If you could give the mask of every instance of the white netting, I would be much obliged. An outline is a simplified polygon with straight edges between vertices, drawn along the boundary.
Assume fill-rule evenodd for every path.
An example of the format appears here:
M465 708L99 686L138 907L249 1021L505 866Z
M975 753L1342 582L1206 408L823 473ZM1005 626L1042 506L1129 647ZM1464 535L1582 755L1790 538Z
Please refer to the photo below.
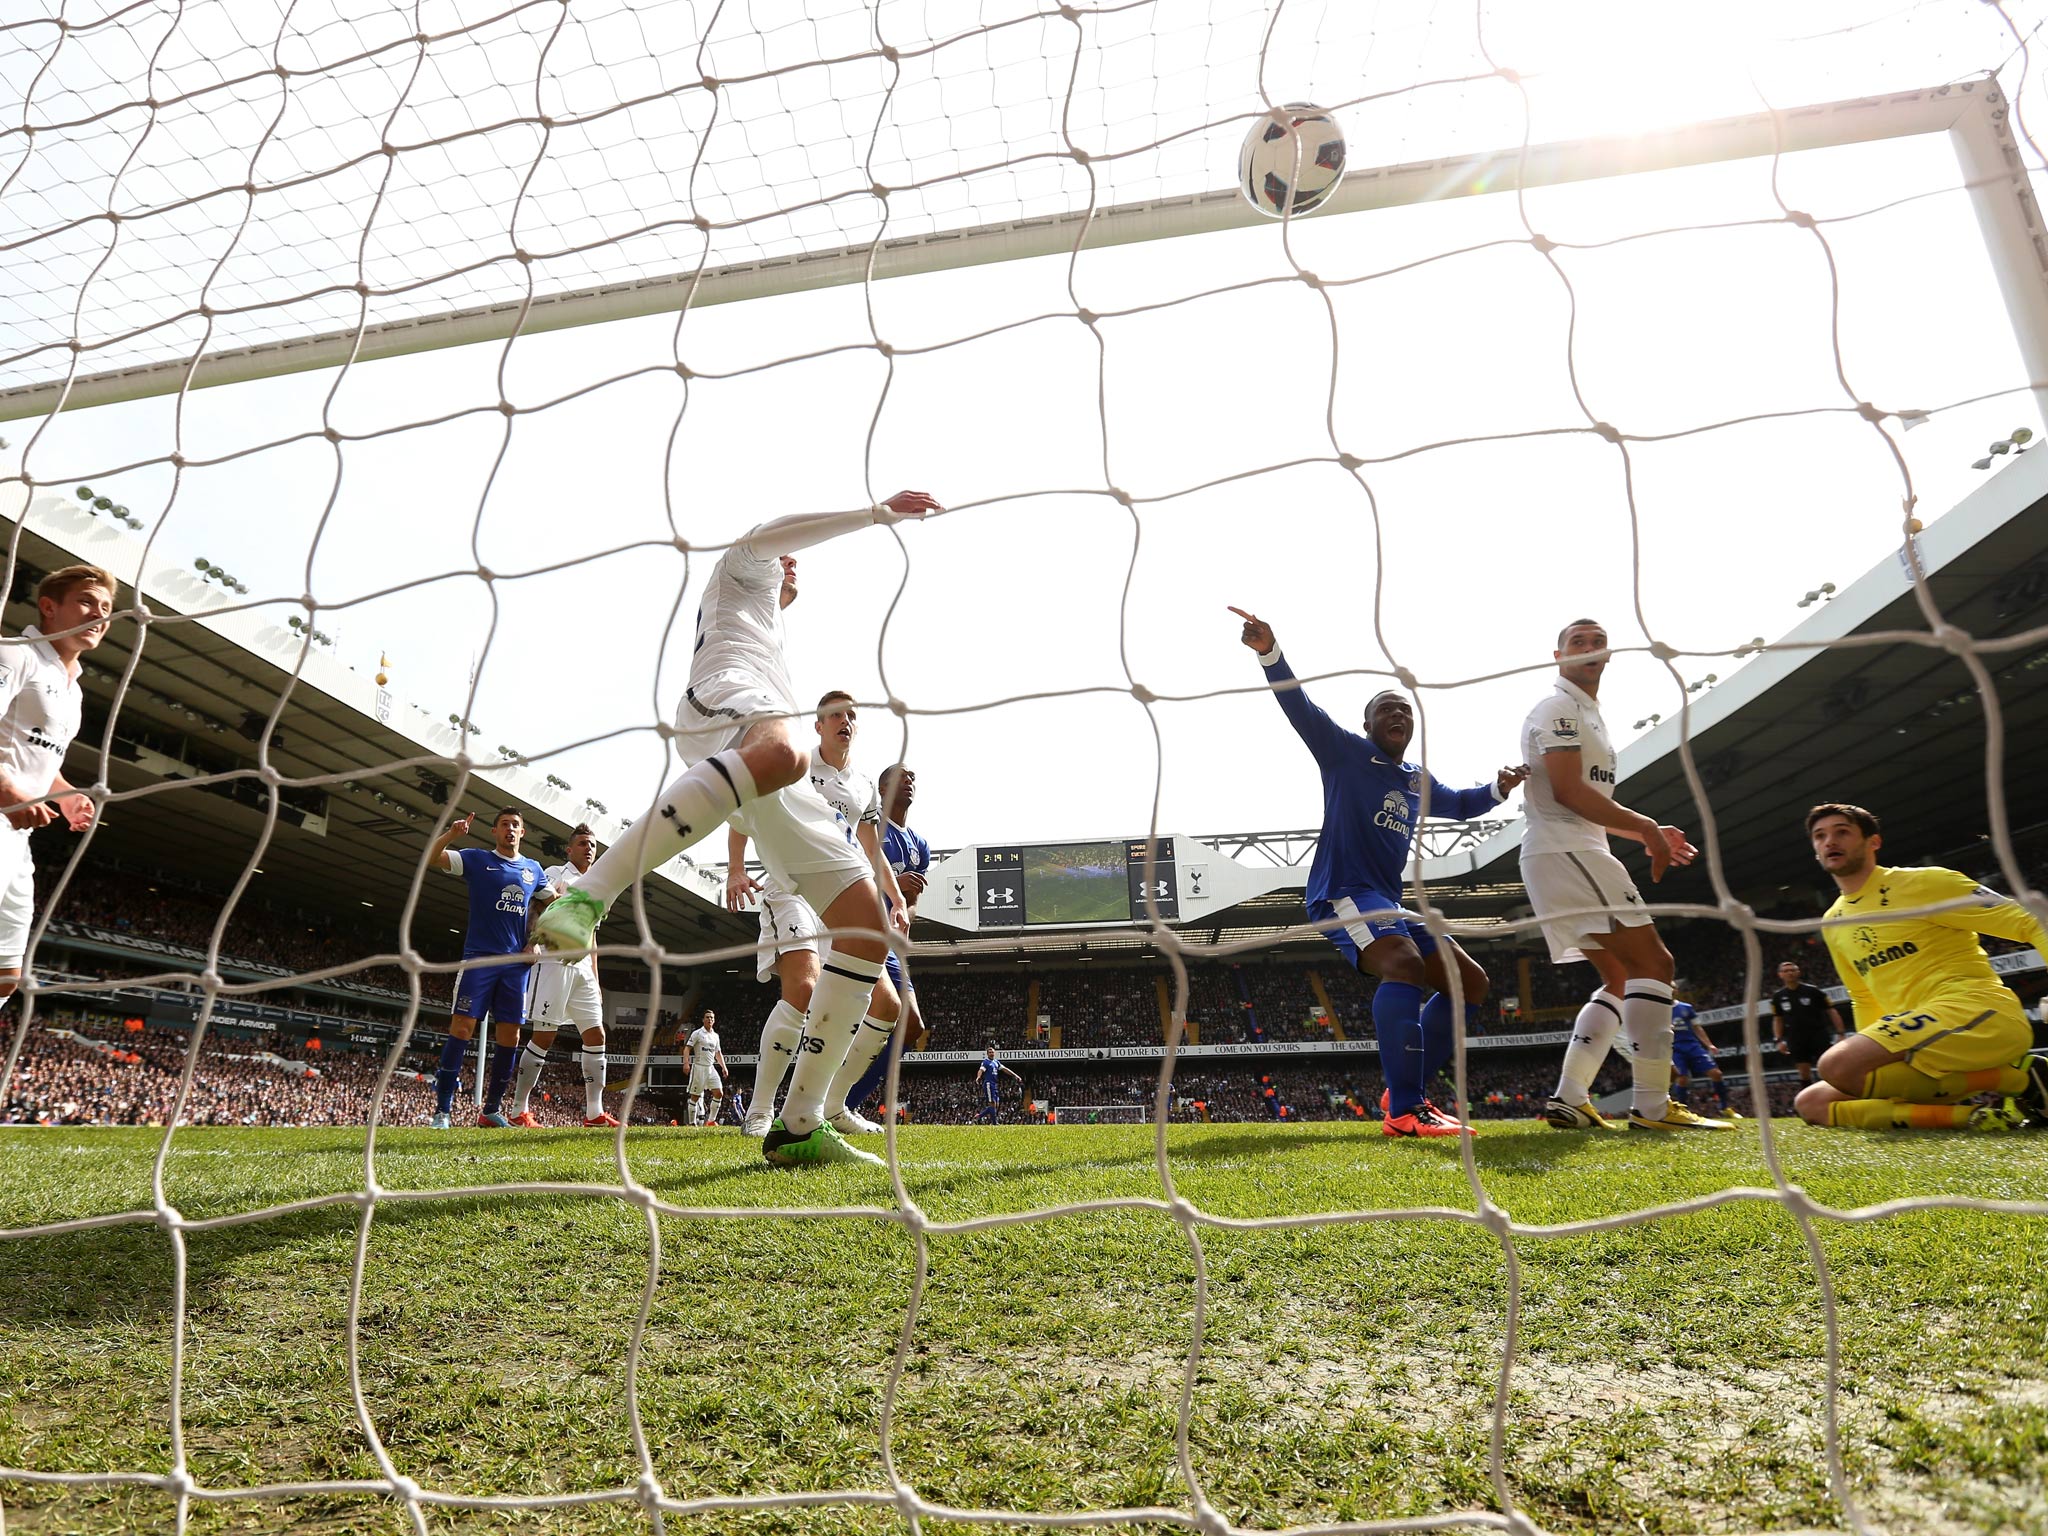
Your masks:
M529 417L655 380L669 387L669 451L703 417L691 381L797 370L835 353L877 365L846 398L854 504L894 488L898 361L966 350L1002 330L1061 321L1082 341L1062 379L1086 430L1080 455L1031 443L1010 472L946 499L984 519L1021 517L1054 492L1111 511L1121 581L1140 575L1140 532L1165 540L1218 490L1314 471L1338 478L1355 554L1373 557L1373 673L1428 692L1548 670L1536 655L1423 685L1421 649L1385 623L1404 532L1380 525L1376 490L1409 458L1554 436L1602 456L1599 490L1648 649L1687 699L1680 660L1739 646L1666 644L1641 601L1644 570L1674 551L1634 477L1647 443L1817 416L1862 434L1887 467L1886 507L1926 624L1854 643L1931 646L1956 658L1984 705L1990 834L2005 877L2038 914L2009 839L1999 698L1985 659L2040 645L2042 630L1978 640L1944 622L1905 530L1919 500L1899 432L1984 396L2009 415L2048 382L2009 370L1894 399L1859 380L1880 365L1844 334L1837 240L1891 205L1968 195L1952 163L1883 199L1816 217L1780 190L1790 158L1771 156L1770 207L1565 240L1522 194L1524 155L1492 162L1516 211L1405 264L1485 253L1522 263L1560 308L1565 416L1537 423L1504 415L1482 377L1469 426L1410 441L1354 441L1347 428L1360 373L1398 389L1399 356L1360 343L1344 308L1398 266L1309 224L1256 235L1264 270L1163 271L1157 292L1127 265L1097 299L1085 246L1118 205L1203 200L1228 183L1243 126L1271 100L1313 99L1346 119L1355 167L1401 164L1893 91L2011 99L2009 196L2030 208L2033 7L1970 4L1831 6L1789 24L1779 7L1738 8L1715 29L1639 34L1632 6L1571 29L1474 7L1210 0L1208 4L591 4L510 0L495 10L447 5L64 7L0 27L0 72L19 108L0 129L0 389L22 419L16 487L31 496L86 481L148 488L152 549L122 581L157 580L155 541L187 526L185 476L287 448L327 492L280 541L305 558L260 578L245 609L299 603L308 623L455 577L485 594L468 696L501 646L498 585L548 567L656 551L714 554L726 536L699 538L710 496L680 491L659 452L658 518L559 561L498 525ZM423 1534L432 1508L537 1509L616 1501L662 1515L831 1504L886 1506L906 1516L1055 1526L1144 1520L1223 1531L1189 1442L1210 1292L1203 1233L1399 1219L1476 1228L1501 1245L1509 1291L1487 1470L1498 1507L1388 1524L1528 1529L1505 1452L1519 1342L1521 1241L1629 1226L1738 1201L1773 1202L1800 1225L1828 1319L1828 1477L1847 1520L1862 1529L1835 1423L1842 1361L1820 1225L1943 1205L2048 1216L2048 1201L1915 1198L1847 1211L1820 1206L1785 1176L1767 1111L1761 1132L1772 1183L1560 1226L1521 1223L1491 1197L1472 1143L1461 1152L1472 1208L1372 1209L1270 1219L1225 1218L1181 1197L1167 1145L1171 1050L1159 1085L1158 1194L940 1222L918 1207L889 1137L892 1206L731 1211L675 1205L638 1180L620 1130L614 1183L397 1190L381 1181L374 1113L357 1190L208 1220L187 1220L166 1198L164 1132L150 1208L6 1230L12 1240L154 1223L177 1258L170 1473L79 1474L0 1467L11 1482L154 1486L190 1504L355 1491L393 1496ZM1119 1209L1176 1222L1196 1277L1174 1436L1181 1505L1066 1511L944 1508L895 1472L890 1437L935 1238ZM646 1218L649 1266L628 1350L626 1395L638 1478L560 1497L486 1497L421 1485L388 1448L363 1388L359 1352L365 1268L380 1208L523 1192L617 1200ZM662 1262L659 1217L884 1220L912 1237L916 1269L878 1424L886 1488L684 1501L664 1491L635 1389ZM190 1474L182 1418L186 1237L326 1206L359 1212L347 1318L353 1416L381 1471L374 1480L203 1487ZM1820 262L1817 350L1834 398L1740 407L1710 393L1637 427L1626 388L1584 386L1583 293L1568 260L1634 241L1753 224L1775 225ZM567 294L690 285L712 269L752 264L764 285L801 288L804 260L851 248L859 261L968 227L1035 222L1056 226L1073 258L1005 314L882 320L883 285L863 284L859 323L771 358L744 357L718 330L699 354L694 312L567 385L526 361L532 317ZM1118 327L1198 326L1197 300L1235 304L1284 284L1322 350L1282 391L1318 430L1278 448L1184 425L1172 444L1200 473L1123 452ZM435 431L465 432L484 469L449 503L467 560L402 557L376 582L351 567L338 600L319 570L346 472L389 475L388 454L432 453ZM418 347L452 311L488 316L489 383L435 413L374 421L351 395L355 339L418 322ZM311 377L289 431L267 416L209 423L188 383L202 355L271 349L258 373L291 370L298 340L339 334L338 371ZM1749 1077L1765 1107L1755 1022L1761 932L1811 931L1814 923L1764 922L1731 894L1707 784L1684 752L1717 903L1658 910L1723 919L1744 935ZM905 725L1009 702L899 694L886 666L891 625L972 617L971 587L898 612L910 565L875 615L879 676ZM1017 697L1134 699L1155 730L1161 703L1256 691L1241 675L1178 691L1147 686L1125 646L1115 682L1032 679ZM314 642L258 721L260 769L222 776L310 790L415 764L411 760L284 775L269 754ZM110 399L173 390L177 409L100 438L53 412L67 392ZM223 980L220 935L270 843L270 818L217 927L184 1077L188 1090L216 1002L266 988ZM490 757L459 730L417 762L449 771L458 802ZM117 719L152 632L197 626L137 605L134 654L113 698ZM648 934L605 951L647 961L729 959L752 949L675 950ZM413 986L438 971L407 939L423 871L415 866L395 953ZM110 791L104 741L92 777L104 804L160 807L162 788ZM1227 389L1256 376L1256 346L1217 337ZM1189 982L1180 939L1155 921L1151 941L1171 960L1183 1018ZM624 727L662 745L671 684ZM1175 763L1162 745L1150 765L1158 794Z

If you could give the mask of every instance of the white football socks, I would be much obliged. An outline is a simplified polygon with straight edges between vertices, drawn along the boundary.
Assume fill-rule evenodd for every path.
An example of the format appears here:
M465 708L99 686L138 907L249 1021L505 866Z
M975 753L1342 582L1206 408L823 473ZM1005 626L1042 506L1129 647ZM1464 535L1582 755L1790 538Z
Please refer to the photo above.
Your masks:
M718 829L734 811L757 797L756 785L738 750L726 750L696 764L665 788L647 815L618 838L573 885L609 904L641 875L656 868Z
M793 1063L798 1043L803 1033L804 1014L786 1000L778 1000L762 1030L753 1093L749 1103L756 1112L772 1112L784 1079Z
M521 1049L514 1084L512 1118L529 1112L531 1092L547 1060L547 1050L538 1048L530 1038Z
M826 1097L859 1029L882 969L881 962L862 960L829 948L823 956L802 1040L780 1116L787 1132L800 1137L811 1133L824 1119Z
M605 1042L601 1040L594 1046L586 1044L581 1049L580 1058L584 1087L585 1119L595 1119L603 1113L603 1099L608 1063Z
M870 1014L863 1018L861 1026L828 1090L825 1100L827 1119L845 1109L859 1107L847 1105L847 1095L888 1047L895 1031L895 1024L882 1021Z
M1666 1115L1672 1071L1672 989L1669 984L1651 979L1627 979L1620 1017L1631 1046L1632 1086L1632 1110L1638 1114L1661 1121Z
M1622 1022L1622 1000L1603 987L1595 991L1576 1017L1565 1055L1555 1097L1577 1108L1589 1101L1593 1082L1606 1058Z

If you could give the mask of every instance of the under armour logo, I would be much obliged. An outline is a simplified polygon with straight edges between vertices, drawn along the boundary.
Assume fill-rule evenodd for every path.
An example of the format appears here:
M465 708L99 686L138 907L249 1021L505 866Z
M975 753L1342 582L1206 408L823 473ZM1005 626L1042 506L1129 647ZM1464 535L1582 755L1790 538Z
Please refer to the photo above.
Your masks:
M690 825L679 821L676 810L670 805L663 805L660 809L660 814L675 823L677 834L686 837L691 835L693 830Z

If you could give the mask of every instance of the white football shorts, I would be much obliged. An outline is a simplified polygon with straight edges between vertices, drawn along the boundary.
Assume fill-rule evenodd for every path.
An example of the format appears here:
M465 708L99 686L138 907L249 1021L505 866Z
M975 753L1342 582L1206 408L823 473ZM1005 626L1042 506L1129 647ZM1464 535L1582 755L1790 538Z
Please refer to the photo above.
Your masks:
M533 967L526 1021L534 1033L550 1033L569 1027L580 1035L603 1027L602 999L593 956L585 956L574 962L542 960Z
M757 980L764 984L774 978L776 963L783 954L802 951L818 952L817 935L821 926L810 904L800 897L789 895L768 884L760 893L760 946L757 952Z
M687 1091L691 1095L708 1092L722 1096L724 1092L723 1083L716 1070L714 1061L706 1055L699 1055L693 1065L690 1076Z
M807 778L754 801L733 814L729 821L754 840L759 857L783 888L804 898L820 914L847 888L870 874L868 859L843 816L817 793ZM741 674L722 674L687 689L677 714L678 748L686 763L693 765L721 751L736 748L753 725L764 719L789 718L789 704L769 689Z
M29 832L0 822L0 968L21 968L34 915L34 872Z
M1583 950L1601 947L1597 940L1619 926L1645 926L1653 921L1634 882L1620 859L1604 849L1525 854L1520 858L1521 872L1534 915L1543 920L1543 930L1553 963L1562 964L1586 959Z
M742 673L722 673L687 687L678 708L676 722L678 751L686 763L694 764L721 751L737 747L749 729L763 719L792 719L791 704L771 689Z

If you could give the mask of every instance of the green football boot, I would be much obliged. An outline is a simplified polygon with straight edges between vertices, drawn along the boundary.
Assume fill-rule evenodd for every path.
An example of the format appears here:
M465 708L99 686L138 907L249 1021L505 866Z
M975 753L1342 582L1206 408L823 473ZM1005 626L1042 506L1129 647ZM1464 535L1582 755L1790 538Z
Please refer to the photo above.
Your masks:
M836 1163L856 1163L886 1168L883 1158L853 1147L831 1125L823 1123L805 1136L792 1135L779 1118L774 1121L762 1143L763 1157L771 1164L782 1167L812 1166Z
M2011 1096L2005 1096L1993 1103L1981 1106L1971 1111L1966 1127L1973 1131L2002 1132L2020 1130L2027 1125L2027 1115L2018 1100Z
M532 938L546 949L559 951L584 950L591 947L595 930L607 911L607 905L588 893L572 887L548 906L533 925Z

